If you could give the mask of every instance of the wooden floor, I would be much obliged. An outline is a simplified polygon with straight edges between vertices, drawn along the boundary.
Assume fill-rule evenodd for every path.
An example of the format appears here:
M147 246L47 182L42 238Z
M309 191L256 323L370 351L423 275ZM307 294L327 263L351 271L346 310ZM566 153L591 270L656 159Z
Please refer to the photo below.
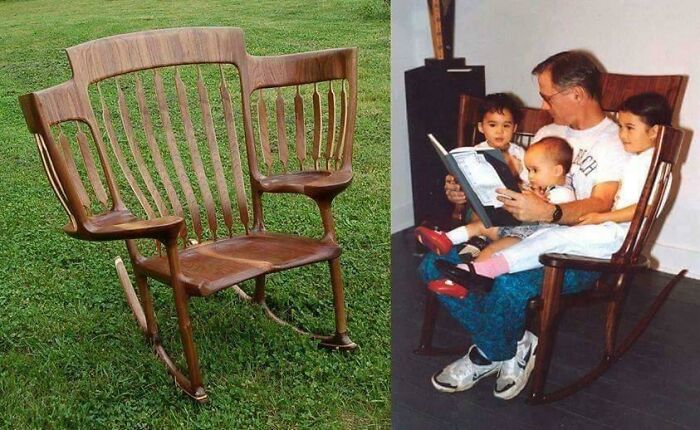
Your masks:
M575 395L554 404L535 406L525 403L525 394L507 402L492 396L494 378L487 378L468 391L451 394L436 392L430 382L431 375L460 356L419 356L412 353L418 342L425 292L417 277L416 269L420 258L410 229L392 236L392 414L393 428L401 430L418 429L596 429L601 428L642 430L647 429L700 428L700 280L685 280L679 284L645 333L621 361L595 382ZM602 307L576 310L563 319L555 348L549 380L551 384L565 383L586 370L595 363L602 349L602 311ZM623 315L623 332L646 308L653 296L669 279L669 275L651 271L637 276ZM469 346L469 336L442 311L438 319L435 340L436 345Z

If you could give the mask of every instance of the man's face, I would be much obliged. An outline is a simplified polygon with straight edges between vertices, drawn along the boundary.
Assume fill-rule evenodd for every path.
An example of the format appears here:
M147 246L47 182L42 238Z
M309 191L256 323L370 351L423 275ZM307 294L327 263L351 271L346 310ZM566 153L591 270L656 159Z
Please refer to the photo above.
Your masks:
M553 84L550 71L547 70L537 76L540 96L543 98L541 108L550 112L555 124L570 126L575 123L578 111L577 105L574 96L574 88L559 88Z

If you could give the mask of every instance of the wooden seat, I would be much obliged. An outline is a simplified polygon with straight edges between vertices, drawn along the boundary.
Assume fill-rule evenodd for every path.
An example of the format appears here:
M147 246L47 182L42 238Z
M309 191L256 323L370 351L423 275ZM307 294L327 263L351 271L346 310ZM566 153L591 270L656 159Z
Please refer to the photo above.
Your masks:
M621 311L635 273L648 267L649 261L644 252L648 247L651 233L657 222L670 187L671 173L676 166L683 141L683 131L672 127L663 127L658 135L652 164L629 231L619 251L609 260L597 259L561 254L547 254L540 256L540 262L545 266L541 295L532 299L528 305L531 316L530 328L540 336L535 365L531 378L532 386L530 401L534 403L551 402L570 395L590 383L602 374L628 350L644 331L676 285L685 275L685 270L678 273L658 295L654 302L621 342L617 342ZM607 302L607 311L604 318L605 334L603 356L595 368L574 382L552 393L545 393L546 380L558 321L566 308L591 305ZM612 114L627 97L644 92L654 91L664 95L673 111L678 112L687 78L680 75L658 76L643 76L612 74L603 74L601 107ZM426 299L423 322L417 354L436 355L464 353L465 347L436 347L431 344L438 306L437 296L426 289ZM565 271L574 269L602 273L600 279L585 292L574 294L561 294ZM531 139L549 113L527 107L522 114L530 119L521 123L517 133L523 132ZM459 112L466 118L475 118L473 110L478 108L479 100L465 95L460 102L464 109ZM464 145L474 144L474 138L467 133L462 141ZM463 123L458 130L468 130Z
M274 321L288 325L266 306L265 277L275 272L324 261L328 263L335 316L335 334L324 335L307 334L321 340L322 347L345 350L357 347L348 337L340 256L331 207L333 199L351 184L357 91L356 48L346 48L277 56L255 56L246 52L242 29L222 27L197 27L139 32L96 40L66 49L74 77L57 86L19 97L28 127L34 135L46 175L69 219L64 231L74 238L93 241L125 240L138 290L137 297L121 258L116 259L117 272L129 304L143 332L180 387L199 402L206 399L188 311L189 297L210 295L228 287L233 288L241 298L259 304ZM314 238L266 231L265 211L275 210L274 198L263 205L263 194L289 193L312 199L318 207L324 234ZM172 287L188 372L180 371L161 344L148 281L151 277ZM254 278L255 290L251 297L236 284Z
M179 252L180 270L181 281L187 290L188 294L194 296L206 296L256 276L301 266L321 261L326 261L339 257L341 250L339 246L304 237L266 233L257 233L248 235L233 237L202 245L196 245ZM169 284L171 281L167 256L154 256L137 262L138 268L150 277Z

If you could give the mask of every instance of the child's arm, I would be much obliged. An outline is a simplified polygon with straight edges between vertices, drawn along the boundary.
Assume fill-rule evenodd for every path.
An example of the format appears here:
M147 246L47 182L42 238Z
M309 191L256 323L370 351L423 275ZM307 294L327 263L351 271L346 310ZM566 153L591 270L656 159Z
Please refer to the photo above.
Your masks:
M595 224L599 224L608 221L619 223L632 221L637 205L635 204L621 209L608 212L595 212L589 213L580 217L578 225Z

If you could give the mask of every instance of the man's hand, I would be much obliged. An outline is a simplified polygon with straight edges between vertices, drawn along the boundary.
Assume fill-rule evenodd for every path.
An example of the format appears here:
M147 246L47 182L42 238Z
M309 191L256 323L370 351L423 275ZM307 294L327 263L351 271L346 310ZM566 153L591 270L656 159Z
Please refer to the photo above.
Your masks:
M607 220L602 216L604 214L597 212L592 212L579 217L579 225L598 224L602 223Z
M445 183L444 187L447 199L454 204L467 204L467 199L459 184L455 180L455 178L451 175L447 175L445 179Z
M544 200L535 193L527 190L520 193L512 191L508 189L498 189L495 191L499 194L496 198L503 203L505 209L509 212L517 219L524 222L533 222L542 221L547 222L551 221L555 209L553 205Z

